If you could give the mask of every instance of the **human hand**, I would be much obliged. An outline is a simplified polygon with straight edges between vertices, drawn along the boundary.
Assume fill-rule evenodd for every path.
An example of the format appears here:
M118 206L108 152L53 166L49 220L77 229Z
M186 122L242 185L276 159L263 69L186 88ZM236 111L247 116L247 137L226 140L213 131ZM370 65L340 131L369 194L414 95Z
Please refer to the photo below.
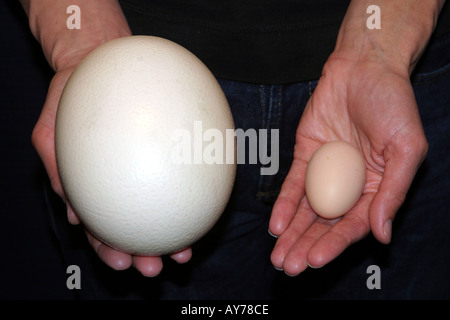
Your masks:
M320 268L335 258L351 244L361 239L371 231L377 240L386 244L391 241L392 222L398 209L403 203L411 183L427 152L428 146L423 130L409 76L420 57L435 27L439 13L444 4L443 0L431 2L402 0L398 2L379 0L377 4L383 13L383 27L375 30L366 27L367 9L372 4L371 0L355 0L350 3L340 29L334 51L324 66L322 76L304 111L297 130L293 162L273 209L268 231L279 237L271 256L272 262L276 268L283 269L288 275L297 275L309 266ZM347 141L357 147L364 157L366 166L366 183L361 197L354 207L341 218L326 220L316 215L309 205L305 193L304 179L307 164L313 153L323 144L333 140Z
M63 67L55 73L50 85L45 103L40 116L33 131L32 138L32 142L43 162L51 182L52 187L57 194L63 199L67 207L67 215L68 219L71 224L79 224L80 221L70 205L64 193L59 176L55 155L54 144L54 132L55 118L60 97L63 89L75 66L80 59L75 59L67 67ZM133 266L145 276L155 276L159 274L163 267L161 257L135 256L115 250L98 239L86 230L87 237L90 243L102 261L112 268L118 270L122 270ZM189 248L170 255L174 260L180 263L187 262L191 256L191 250Z
M31 30L42 46L44 54L55 73L49 87L46 99L40 116L32 133L32 142L44 165L50 180L53 190L66 202L68 219L71 224L80 224L79 220L66 197L59 177L54 148L54 135L55 121L59 100L65 84L76 67L87 54L96 47L105 42L115 38L132 35L118 2L109 0L102 0L83 3L83 23L80 30L67 30L65 23L65 9L72 3L68 0L47 0L33 1L21 0L22 4L29 17ZM145 276L157 276L161 271L163 266L161 257L135 256L116 250L102 242L86 230L88 240L102 261L112 268L118 270L122 270L133 266ZM183 263L189 261L192 254L190 247L170 255L176 262Z
M273 209L269 230L274 236L279 236L271 256L273 265L291 275L297 275L308 267L321 267L335 258L349 246L367 235L370 230L381 243L389 243L391 239L391 226L395 215L405 198L409 187L418 168L426 155L428 146L422 127L413 91L410 83L408 70L383 61L352 59L347 55L334 53L324 67L322 76L304 111L297 130L293 162ZM305 195L304 177L307 164L315 150L325 143L334 140L347 141L357 147L363 155L366 165L366 181L362 196L356 205L341 218L330 220L319 217L311 208Z

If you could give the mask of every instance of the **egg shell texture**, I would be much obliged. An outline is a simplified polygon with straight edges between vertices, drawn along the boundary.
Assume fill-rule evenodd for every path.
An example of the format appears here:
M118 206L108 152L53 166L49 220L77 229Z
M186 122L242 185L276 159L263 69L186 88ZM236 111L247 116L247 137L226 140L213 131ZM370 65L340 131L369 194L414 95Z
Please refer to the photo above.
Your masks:
M213 227L225 208L233 187L236 164L176 164L171 159L171 153L177 142L171 138L174 131L183 128L192 133L194 121L201 121L203 130L210 128L219 129L225 135L225 129L234 129L234 122L225 97L217 81L205 66L192 54L177 44L161 38L146 36L134 36L113 40L97 48L86 57L71 76L63 92L58 109L55 133L55 145L58 168L65 193L75 211L87 228L99 238L113 247L129 253L145 255L159 255L174 252L194 243Z
M313 210L319 215L325 218L332 219L343 215L351 209L359 199L364 188L366 177L365 173L366 169L364 160L359 150L349 143L341 141L334 141L322 145L313 155L308 163L305 180L305 187L308 201Z

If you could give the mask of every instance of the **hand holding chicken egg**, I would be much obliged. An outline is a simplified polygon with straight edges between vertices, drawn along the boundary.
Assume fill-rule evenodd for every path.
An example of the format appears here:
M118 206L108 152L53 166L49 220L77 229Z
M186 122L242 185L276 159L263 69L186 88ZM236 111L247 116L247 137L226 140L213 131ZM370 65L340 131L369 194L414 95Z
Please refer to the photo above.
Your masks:
M297 130L293 162L273 209L269 229L270 233L278 237L271 259L275 267L290 275L298 275L309 266L317 268L325 265L342 253L347 247L361 239L371 232L379 242L387 244L391 241L392 222L427 151L427 145L409 78L381 62L376 64L361 62L356 63L345 59L328 60L324 68L324 75L319 81L304 111ZM325 152L334 140L356 152L354 164L347 160L338 165L339 170L331 170L327 162L335 165L351 154L344 152L336 158L336 154ZM359 172L356 176L365 176L363 186L360 179L353 177L354 171ZM331 186L325 183L320 179L331 179ZM364 166L365 174L360 171Z

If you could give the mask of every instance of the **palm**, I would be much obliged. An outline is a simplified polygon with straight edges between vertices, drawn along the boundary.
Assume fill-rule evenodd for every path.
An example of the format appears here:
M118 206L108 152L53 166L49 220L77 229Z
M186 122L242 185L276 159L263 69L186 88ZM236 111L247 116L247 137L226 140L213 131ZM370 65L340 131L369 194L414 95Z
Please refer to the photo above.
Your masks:
M54 129L56 113L60 96L63 89L69 77L74 69L73 65L62 69L56 73L50 85L46 101L40 117L34 129L32 138L33 143L41 158L44 164L50 179L52 186L55 191L67 204L68 220L73 224L81 223L71 208L65 196L59 177L55 155L54 144ZM132 265L142 273L147 276L156 276L163 269L161 257L134 256L116 250L100 241L88 231L86 232L89 242L95 250L98 255L106 264L115 269L120 270L129 268ZM190 247L170 255L178 263L188 262L192 254Z
M387 215L392 219L395 212L401 204L419 164L423 159L426 149L426 144L411 86L407 76L402 76L377 64L366 63L352 64L341 60L327 63L324 73L302 116L297 132L293 163L273 210L270 228L272 233L280 236L272 254L272 261L276 267L283 268L288 274L297 274L305 269L308 265L321 266L333 259L351 244L365 236L371 229L378 240L385 243L389 242L389 237L384 230L384 223ZM328 220L318 217L309 206L304 190L304 179L306 166L314 151L324 143L332 140L338 140L350 142L361 150L366 163L366 182L362 197L353 209L340 219Z

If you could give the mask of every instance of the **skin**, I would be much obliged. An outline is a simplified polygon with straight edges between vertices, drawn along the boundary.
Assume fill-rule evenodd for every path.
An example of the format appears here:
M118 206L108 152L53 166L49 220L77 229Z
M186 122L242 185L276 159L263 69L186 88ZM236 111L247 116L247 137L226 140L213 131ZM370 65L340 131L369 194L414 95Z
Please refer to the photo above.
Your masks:
M374 1L358 0L352 1L342 24L335 50L326 63L317 87L307 105L298 127L292 166L273 209L269 230L271 234L278 237L271 259L275 267L283 270L289 275L297 275L309 266L321 267L335 258L349 246L371 232L383 244L391 241L391 228L396 212L403 202L416 172L426 155L428 146L422 127L409 77L431 34L444 1L399 0ZM65 197L57 170L54 147L54 123L60 95L68 78L80 61L95 47L114 38L131 35L128 25L117 2L112 0L81 1L71 0L21 0L28 17L31 30L42 46L44 54L55 73L50 85L47 98L32 135L32 142L43 162L54 190L67 203L67 214L70 224L80 224L79 220ZM310 208L304 192L304 179L307 162L318 147L331 140L348 141L361 150L366 162L367 180L362 197L355 207L342 218L331 220L319 218ZM103 243L86 231L90 243L100 258L113 269L122 270L133 266L145 276L157 276L163 268L161 257L139 257L117 251ZM66 7L74 4L82 7L83 19L81 30L74 31L66 29ZM382 8L382 30L370 30L365 27L367 6L374 4ZM176 261L184 264L191 258L192 250L188 248L170 256Z
M40 116L32 133L32 142L44 164L53 189L63 200L66 204L68 221L72 224L81 224L66 198L60 181L56 163L54 144L54 131L56 111L62 91L68 79L79 62L92 50L103 43L116 38L132 35L118 2L109 0L84 1L48 0L23 0L21 2L29 18L30 28L33 34L40 43L48 62L55 72L49 87L48 93ZM133 266L145 276L151 277L156 276L161 272L163 265L161 257L154 257L134 256L114 249L99 240L86 230L86 234L89 242L102 261L115 270L123 270ZM66 24L67 15L66 8L74 4L82 7L82 28L76 31L67 29ZM170 255L177 263L184 263L190 260L192 253L190 247Z
M278 238L270 259L274 266L292 276L298 275L308 267L319 268L330 262L351 245L371 232L381 243L388 244L392 236L392 222L398 209L404 201L412 181L427 152L428 146L423 130L410 80L410 74L425 47L435 25L436 19L443 2L431 1L358 1L351 3L340 30L335 50L324 66L322 75L314 92L307 104L298 127L292 165L273 210L268 231ZM322 219L311 209L305 196L304 180L307 163L312 155L322 144L335 140L347 141L361 150L366 163L366 184L360 200L344 217L332 220ZM366 9L370 4L378 4L382 9L382 29L370 30L364 27L367 18Z

